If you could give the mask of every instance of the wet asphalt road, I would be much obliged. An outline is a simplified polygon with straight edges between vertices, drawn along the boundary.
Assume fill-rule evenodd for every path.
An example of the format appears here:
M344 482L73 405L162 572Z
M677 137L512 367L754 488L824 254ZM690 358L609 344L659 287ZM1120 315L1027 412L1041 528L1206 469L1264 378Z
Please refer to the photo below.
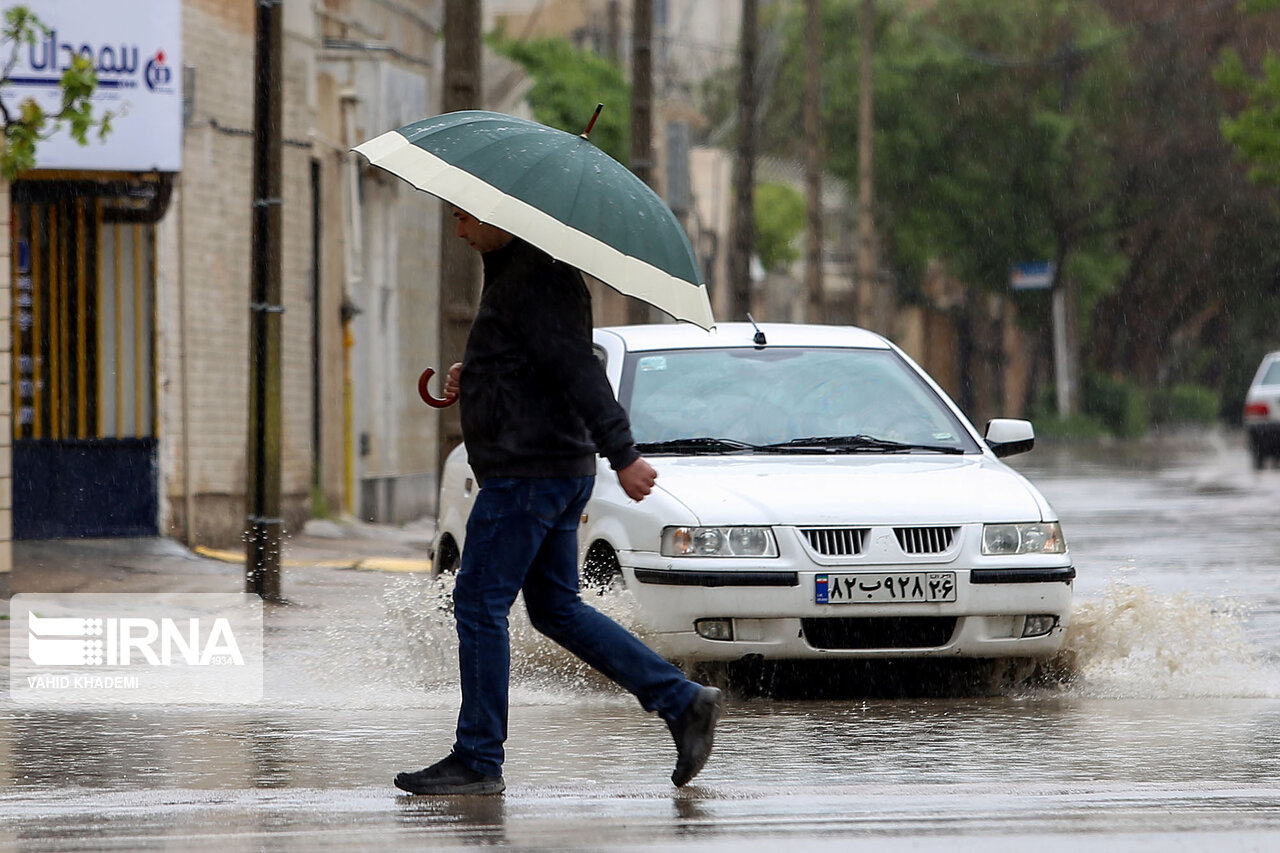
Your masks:
M796 843L813 850L1280 850L1280 524L1280 471L1252 472L1237 434L1137 447L1042 448L1015 460L1058 508L1080 578L1069 643L1052 681L947 691L845 690L840 699L734 699L711 762L692 786L676 792L667 781L674 755L665 727L515 621L516 663L505 797L417 798L400 795L389 783L395 772L428 764L448 750L456 709L447 589L417 574L291 570L284 579L297 604L267 612L266 698L257 706L93 708L0 704L0 850L412 850L495 846L526 850L773 850ZM624 593L600 598L599 606L626 623L630 603ZM229 577L212 570L207 583L222 590Z

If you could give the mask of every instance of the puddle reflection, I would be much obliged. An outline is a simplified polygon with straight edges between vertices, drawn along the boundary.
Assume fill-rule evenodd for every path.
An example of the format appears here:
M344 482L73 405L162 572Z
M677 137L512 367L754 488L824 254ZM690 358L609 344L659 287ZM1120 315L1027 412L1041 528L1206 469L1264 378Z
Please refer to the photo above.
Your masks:
M424 830L431 836L446 835L469 844L493 846L506 844L506 798L502 796L473 796L427 797L400 795L395 798L397 820L401 825L418 830Z

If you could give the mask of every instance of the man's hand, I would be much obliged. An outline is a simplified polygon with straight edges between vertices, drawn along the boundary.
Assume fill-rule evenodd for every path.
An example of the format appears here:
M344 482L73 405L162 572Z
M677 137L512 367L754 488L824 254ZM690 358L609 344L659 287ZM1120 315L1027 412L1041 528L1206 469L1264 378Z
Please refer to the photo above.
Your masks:
M616 472L620 485L629 498L638 502L648 495L652 491L658 473L646 460L641 457Z
M453 396L457 396L459 392L459 378L462 367L462 363L455 363L448 370L443 390L446 397Z

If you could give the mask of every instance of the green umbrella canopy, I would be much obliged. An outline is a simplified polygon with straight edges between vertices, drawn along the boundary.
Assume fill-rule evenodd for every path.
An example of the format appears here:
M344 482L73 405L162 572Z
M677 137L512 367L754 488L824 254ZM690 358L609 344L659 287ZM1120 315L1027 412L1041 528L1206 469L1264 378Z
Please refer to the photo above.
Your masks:
M356 147L371 163L503 230L525 239L560 260L570 263L623 293L643 300L679 319L709 328L715 323L696 259L681 225L662 199L623 165L607 155L587 139L520 118L487 111L460 111L425 119L388 132Z

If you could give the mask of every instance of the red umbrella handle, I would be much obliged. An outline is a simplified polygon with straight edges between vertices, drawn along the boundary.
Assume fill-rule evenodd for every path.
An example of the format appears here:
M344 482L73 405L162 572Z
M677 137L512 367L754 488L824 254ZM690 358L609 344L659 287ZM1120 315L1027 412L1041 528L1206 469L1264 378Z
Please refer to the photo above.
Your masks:
M432 395L428 388L428 383L435 372L433 368L426 368L421 375L418 384L418 390L421 397L426 404L435 408L444 408L449 406L456 402L457 398L456 394L451 395L441 398L436 397Z

